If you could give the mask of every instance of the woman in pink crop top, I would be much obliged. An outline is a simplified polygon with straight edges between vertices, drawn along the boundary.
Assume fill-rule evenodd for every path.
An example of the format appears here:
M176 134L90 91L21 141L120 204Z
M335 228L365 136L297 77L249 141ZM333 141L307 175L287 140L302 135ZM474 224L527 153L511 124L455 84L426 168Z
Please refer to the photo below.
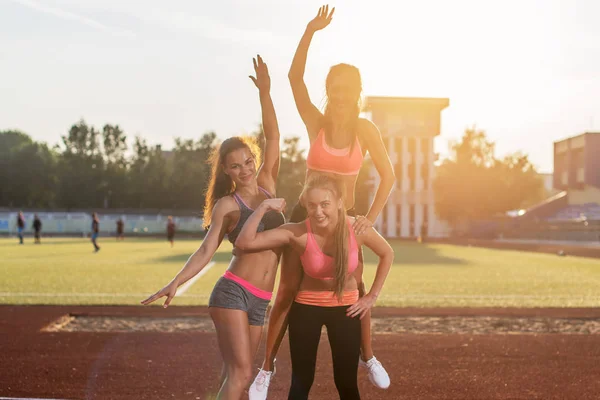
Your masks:
M221 143L211 156L212 174L206 196L203 225L208 231L198 250L191 256L182 269L169 284L143 301L142 304L149 304L165 296L164 308L168 306L177 293L177 288L197 274L209 263L226 235L232 239L251 212L274 193L279 169L279 129L270 91L270 79L266 65L259 56L254 61L256 77L251 77L259 92L265 137L264 162L260 163L260 153L254 139L242 137L231 137ZM221 388L217 398L241 399L252 375L253 356L257 351L264 323L266 309L272 295L280 255L279 251L267 250L260 252L236 251L225 274L215 284L209 302L209 311L214 323L224 364ZM285 222L282 214L273 212L261 224L261 230L271 229Z
M371 121L359 117L362 86L360 71L352 65L340 64L331 67L326 79L327 102L323 113L311 101L303 78L308 51L313 35L331 22L334 11L322 6L316 17L310 21L298 46L288 75L297 108L307 130L311 144L307 159L307 178L316 175L327 175L342 179L346 187L344 196L348 215L355 215L355 186L364 155L368 152L380 178L377 190L366 216L357 216L353 225L355 232L359 235L372 226L384 207L395 181L394 171L379 131ZM287 249L283 252L280 283L269 320L263 366L250 390L250 400L263 400L267 389L260 387L268 385L276 353L286 329L287 316L297 289L297 281L287 276L287 269L293 269L300 262L298 254ZM375 357L372 349L370 313L362 319L361 356L360 365L368 369L369 378L376 386L386 389L390 383L389 375ZM292 211L290 222L297 222L306 219L306 210L299 202ZM366 292L361 279L359 286L361 295ZM361 252L359 268L362 272L362 253Z
M289 338L292 363L292 380L288 399L307 399L314 378L317 350L323 325L327 328L333 360L334 378L340 399L349 400L359 399L357 376L360 353L361 329L360 319L365 316L375 302L382 288L393 261L393 249L372 227L360 235L355 235L352 226L354 218L347 216L342 198L344 193L343 183L338 179L322 175L309 177L300 199L307 207L308 217L305 221L285 224L269 231L257 232L258 225L264 214L270 210L283 211L285 204L284 199L269 199L264 201L247 220L235 243L237 247L246 251L254 251L291 246L301 255L302 264L294 271L287 271L303 278L289 314ZM359 248L363 245L369 247L380 259L370 292L359 298L358 287Z

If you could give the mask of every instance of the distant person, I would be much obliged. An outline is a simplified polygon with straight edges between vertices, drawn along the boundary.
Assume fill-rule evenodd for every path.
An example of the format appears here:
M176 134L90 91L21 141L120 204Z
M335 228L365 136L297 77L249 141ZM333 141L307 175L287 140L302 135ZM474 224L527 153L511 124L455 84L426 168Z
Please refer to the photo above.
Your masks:
M116 240L124 240L124 223L122 219L120 217L116 222Z
M168 216L167 229L167 238L170 243L172 248L174 245L175 225L174 221L172 216Z
M16 222L18 236L19 238L19 244L24 244L23 237L23 233L25 225L25 221L24 216L22 212L19 212L17 218L17 224Z
M33 223L34 235L35 240L34 243L37 244L41 244L41 233L42 223L37 214L35 214Z
M95 250L95 252L99 252L100 248L97 244L96 240L97 240L99 233L99 220L97 214L94 212L92 215L91 236L91 240L94 246Z

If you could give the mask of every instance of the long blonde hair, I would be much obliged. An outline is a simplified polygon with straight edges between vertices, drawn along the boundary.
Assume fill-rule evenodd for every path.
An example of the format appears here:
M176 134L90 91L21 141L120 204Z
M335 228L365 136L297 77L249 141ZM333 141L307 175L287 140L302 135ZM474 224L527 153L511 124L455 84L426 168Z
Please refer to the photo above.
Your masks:
M335 268L334 279L334 293L340 301L343 295L348 269L349 239L349 228L347 222L347 215L343 199L345 191L342 179L336 179L330 176L320 175L312 175L306 182L301 195L302 202L305 204L304 197L308 191L316 188L328 190L333 194L334 198L343 203L338 210L338 219L334 234L334 253L333 255Z

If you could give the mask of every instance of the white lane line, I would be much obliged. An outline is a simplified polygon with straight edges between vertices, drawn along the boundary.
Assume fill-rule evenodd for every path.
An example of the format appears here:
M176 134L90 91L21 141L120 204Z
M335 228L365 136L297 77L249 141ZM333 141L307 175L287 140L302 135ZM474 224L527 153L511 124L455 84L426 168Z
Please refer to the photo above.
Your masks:
M177 297L183 295L194 283L208 272L216 263L213 261L211 261L195 276L188 281L184 284L178 289L175 297Z
M32 398L23 398L5 397L0 397L0 400L66 400L64 399L50 399Z
M16 292L0 292L0 297L141 297L148 296L148 293L38 293ZM206 297L209 295L199 295L187 294L183 297Z

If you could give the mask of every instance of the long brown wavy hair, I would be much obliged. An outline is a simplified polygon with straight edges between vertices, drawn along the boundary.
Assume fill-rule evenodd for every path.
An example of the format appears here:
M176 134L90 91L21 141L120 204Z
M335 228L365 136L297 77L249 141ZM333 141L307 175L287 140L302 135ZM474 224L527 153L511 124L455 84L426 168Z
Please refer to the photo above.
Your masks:
M301 196L305 205L304 197L309 190L317 188L321 189L328 190L333 194L334 198L342 201L342 205L338 210L338 219L334 234L334 256L333 254L335 268L334 279L334 291L336 296L341 300L344 290L348 268L349 238L349 228L347 222L347 215L345 207L343 204L343 197L345 192L343 180L320 174L313 174L305 184Z
M228 138L224 141L216 148L212 152L207 162L211 165L211 176L206 193L203 217L203 228L207 230L211 223L212 212L217 201L221 198L231 194L235 191L235 184L229 175L225 174L224 167L226 156L231 152L239 149L246 148L249 150L255 160L256 167L261 164L260 150L256 140L252 137L244 137L236 136Z
M356 96L356 105L352 117L342 128L351 133L351 152L356 142L359 118L361 107L362 79L358 68L349 64L341 63L331 67L326 79L326 92L327 96L324 113L324 125L325 133L328 143L331 143L331 137L334 127L334 119L330 107L329 97L330 93L330 88L333 80L338 74L346 73L348 77L348 84Z

